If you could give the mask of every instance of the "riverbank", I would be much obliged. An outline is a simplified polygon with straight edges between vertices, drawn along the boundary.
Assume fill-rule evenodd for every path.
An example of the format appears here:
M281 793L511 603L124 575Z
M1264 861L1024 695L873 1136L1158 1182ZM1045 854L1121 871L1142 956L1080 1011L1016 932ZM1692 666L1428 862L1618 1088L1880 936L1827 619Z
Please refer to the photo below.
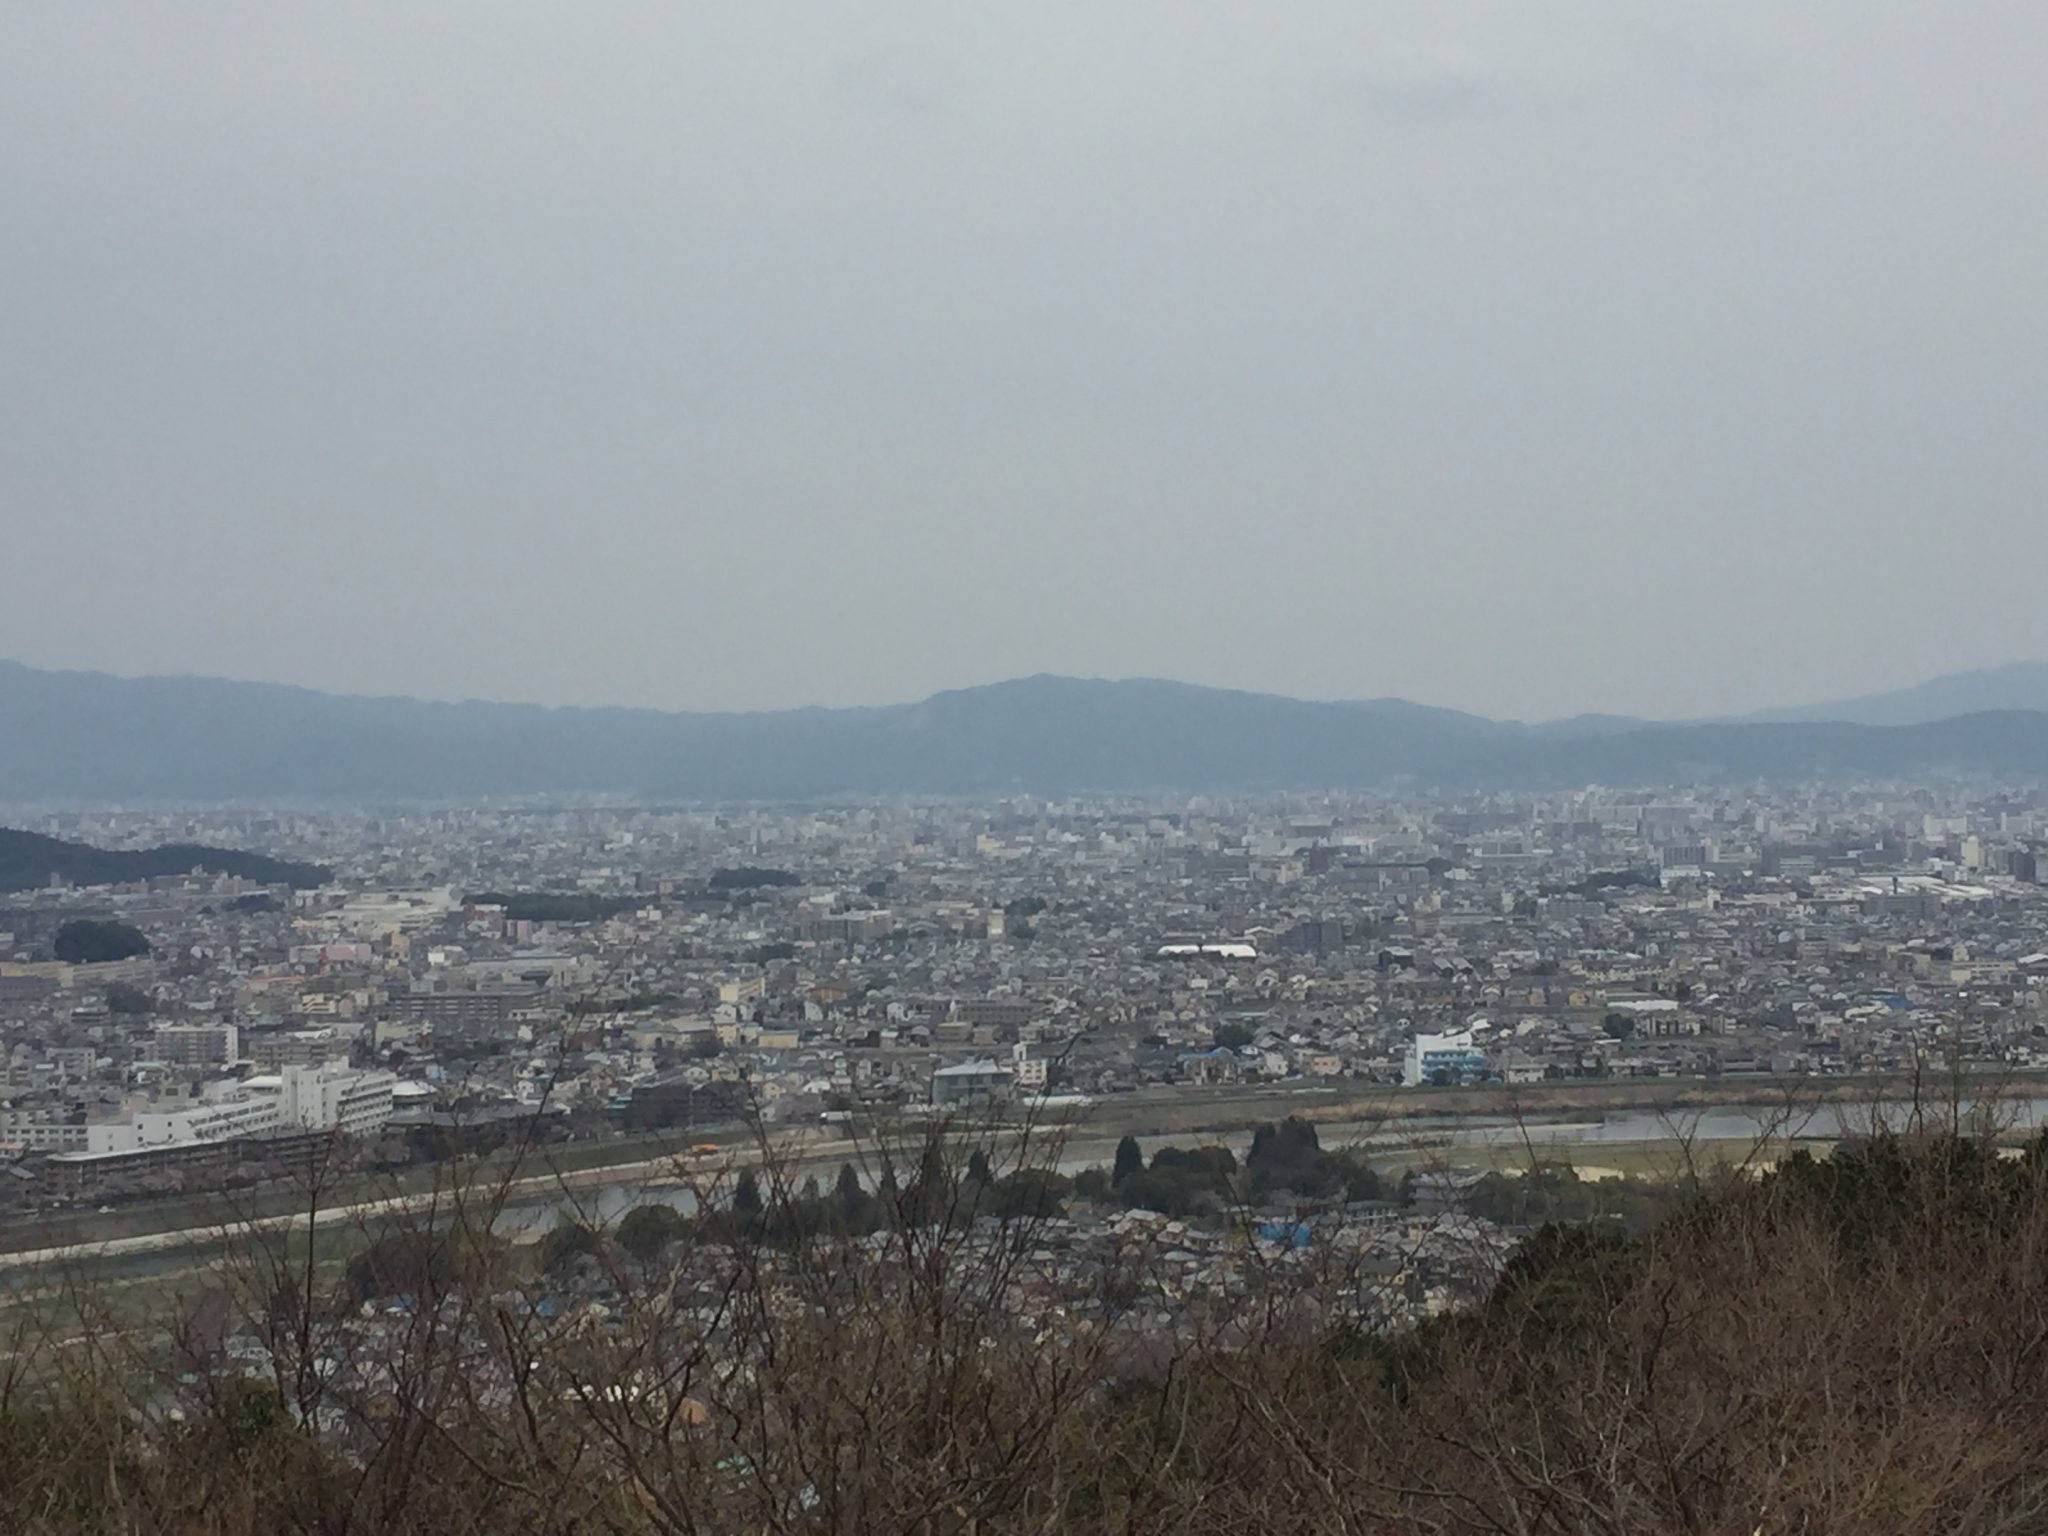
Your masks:
M1321 1125L1330 1144L1361 1144L1405 1166L1419 1154L1496 1165L1524 1140L1524 1126L1549 1156L1616 1140L1643 1147L1750 1141L1776 1121L1780 1130L1825 1112L1834 1118L1825 1135L1840 1134L1840 1120L1858 1106L1920 1102L1939 1107L2007 1096L2029 1103L2048 1090L2048 1073L1985 1072L1942 1076L1663 1078L1449 1088L1407 1088L1352 1082L1208 1089L1156 1088L1047 1112L1040 1131L1062 1143L1062 1166L1107 1160L1118 1138L1243 1140L1256 1125L1297 1115ZM358 1174L335 1180L314 1203L304 1188L285 1186L231 1196L164 1201L107 1212L80 1212L14 1224L0 1236L0 1275L35 1266L212 1249L251 1231L312 1230L447 1209L455 1198L518 1209L670 1184L690 1172L759 1164L762 1154L756 1133L733 1127L719 1133L684 1133L559 1145L386 1175ZM841 1160L858 1159L878 1130L806 1127L768 1133L801 1171L829 1174ZM687 1149L707 1142L719 1151L694 1158ZM1701 1118L1717 1112L1740 1115L1726 1124ZM1629 1124L1602 1125L1608 1117L1635 1117Z
M1748 1074L1701 1077L1626 1078L1458 1087L1410 1087L1343 1080L1264 1087L1149 1090L1099 1099L1078 1113L1078 1125L1141 1135L1234 1130L1295 1115L1317 1122L1398 1122L1454 1117L1554 1119L1563 1116L1630 1110L1681 1112L1733 1107L1923 1102L1933 1106L2007 1095L2030 1098L2048 1092L2048 1072L1996 1068L1979 1071L1842 1075Z

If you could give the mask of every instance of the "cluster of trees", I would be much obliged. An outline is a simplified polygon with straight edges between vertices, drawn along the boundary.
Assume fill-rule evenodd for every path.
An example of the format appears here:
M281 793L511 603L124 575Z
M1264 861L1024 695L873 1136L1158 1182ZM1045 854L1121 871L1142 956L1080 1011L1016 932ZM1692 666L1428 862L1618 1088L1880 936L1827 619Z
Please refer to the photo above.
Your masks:
M519 921L581 923L603 921L646 905L651 898L641 895L605 895L581 892L542 892L481 892L464 896L465 905L503 907L508 919Z
M59 927L53 939L53 955L59 961L74 964L104 963L149 955L153 948L146 937L132 925L110 920L74 919Z
M1473 1214L1504 1225L1617 1221L1632 1231L1645 1230L1671 1211L1677 1198L1677 1186L1669 1181L1629 1178L1588 1180L1566 1163L1539 1163L1514 1177L1497 1171L1487 1174L1463 1196L1464 1208Z
M812 1176L793 1189L765 1189L755 1168L740 1169L725 1205L689 1217L665 1202L632 1207L608 1235L623 1252L642 1263L650 1263L672 1244L689 1242L756 1243L772 1249L789 1249L820 1237L863 1237L895 1226L955 1225L988 1216L1010 1222L1058 1215L1075 1186L1053 1169L1031 1166L997 1175L985 1151L976 1149L956 1174L937 1159L926 1159L906 1185L889 1166L881 1170L871 1191L853 1163L842 1164L829 1190ZM602 1253L603 1237L568 1214L543 1239L540 1264L550 1273L586 1254Z
M553 1276L564 1273L578 1260L585 1257L602 1260L605 1253L605 1241L602 1233L571 1213L566 1213L543 1237L539 1246L538 1261L542 1271Z
M669 1245L682 1239L690 1227L688 1219L672 1205L657 1203L639 1205L628 1211L615 1228L613 1236L623 1250L640 1263L652 1263Z
M984 1156L979 1174L970 1171L971 1180L968 1192L976 1215L986 1214L1003 1221L1034 1220L1059 1215L1073 1190L1073 1181L1051 1169L1035 1167L1020 1169L998 1177L989 1174Z
M434 1298L446 1293L455 1284L460 1260L459 1246L450 1235L423 1228L404 1227L377 1237L349 1259L344 1270L344 1283L351 1298L359 1302L400 1298Z
M151 995L141 989L125 983L115 982L106 987L105 999L108 1009L113 1014L132 1017L148 1016L153 1010L154 1002Z
M1322 1148L1314 1123L1293 1115L1278 1124L1267 1123L1256 1129L1245 1165L1253 1197L1284 1191L1309 1198L1373 1201L1388 1197L1382 1178L1356 1150L1333 1152Z
M1390 1194L1381 1176L1355 1151L1331 1152L1322 1148L1314 1124L1296 1116L1258 1126L1242 1169L1228 1147L1158 1148L1148 1164L1138 1139L1128 1135L1119 1142L1111 1168L1086 1169L1074 1180L1073 1193L1083 1198L1175 1216L1193 1215L1285 1191L1314 1199L1381 1200Z
M1148 1164L1137 1138L1127 1135L1119 1141L1111 1169L1086 1169L1075 1179L1072 1192L1083 1198L1110 1203L1126 1209L1144 1209L1178 1217L1222 1209L1237 1199L1237 1158L1227 1147L1158 1148Z
M964 1223L987 1215L1007 1220L1055 1215L1072 1190L1072 1182L1051 1169L1028 1167L999 1175L993 1170L986 1152L976 1148L957 1169L943 1156L925 1155L915 1165L907 1180L899 1179L893 1165L880 1168L871 1192L853 1164L843 1163L829 1192L821 1189L815 1179L807 1179L796 1192L765 1197L752 1169L739 1174L729 1213L749 1224L752 1234L773 1246L790 1246L813 1234L867 1235L890 1227Z

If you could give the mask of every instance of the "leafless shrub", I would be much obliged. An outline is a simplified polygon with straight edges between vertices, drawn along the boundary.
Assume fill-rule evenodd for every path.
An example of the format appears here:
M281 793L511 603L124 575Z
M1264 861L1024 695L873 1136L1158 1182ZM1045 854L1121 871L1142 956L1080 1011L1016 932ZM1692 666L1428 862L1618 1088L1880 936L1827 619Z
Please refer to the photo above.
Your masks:
M1455 1311L1414 1325L1407 1276L1337 1241L1265 1242L1249 1207L1225 1213L1226 1257L1202 1283L1143 1220L1095 1265L1064 1262L1072 1235L1033 1177L1059 1162L1064 1127L988 1116L900 1124L829 1149L765 1131L717 1159L672 1158L648 1192L691 1209L691 1228L661 1248L629 1253L561 1171L503 1158L485 1179L461 1168L382 1206L315 1170L293 1223L250 1222L200 1294L157 1319L125 1316L113 1292L61 1274L17 1302L0 1362L0 1528L23 1531L396 1532L1301 1532L2030 1531L2048 1522L2048 1157L2003 1157L1976 1136L1975 1093L1845 1142L1832 1159L1794 1153L1771 1174L1674 1158L1694 1173L1662 1223L1638 1236L1604 1225L1543 1230ZM554 1181L566 1206L562 1240L512 1241L506 1217ZM1765 1114L1757 1142L1781 1150L1800 1105Z

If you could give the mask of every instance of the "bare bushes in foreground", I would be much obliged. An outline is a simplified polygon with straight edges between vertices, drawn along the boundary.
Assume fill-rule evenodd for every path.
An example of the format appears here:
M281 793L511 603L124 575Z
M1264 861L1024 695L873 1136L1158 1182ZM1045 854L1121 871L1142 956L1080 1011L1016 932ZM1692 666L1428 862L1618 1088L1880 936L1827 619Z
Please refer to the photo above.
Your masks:
M232 1285L171 1335L129 1324L62 1339L20 1332L0 1381L0 1527L11 1531L412 1532L1323 1532L2036 1531L2048 1520L2048 1160L1946 1135L1878 1137L1702 1193L1643 1237L1601 1225L1539 1230L1473 1307L1411 1328L1389 1298L1409 1277L1350 1263L1334 1243L1278 1252L1243 1229L1201 1285L1164 1233L1137 1230L1099 1262L1076 1263L1052 1185L1015 1182L1050 1159L1029 1137L990 1144L973 1170L969 1139L937 1129L874 1149L852 1179L823 1182L772 1147L739 1203L736 1168L703 1173L699 1214L628 1249L599 1224L564 1221L565 1238L521 1249L497 1239L474 1190L381 1232L372 1262L318 1266L284 1239L251 1245Z

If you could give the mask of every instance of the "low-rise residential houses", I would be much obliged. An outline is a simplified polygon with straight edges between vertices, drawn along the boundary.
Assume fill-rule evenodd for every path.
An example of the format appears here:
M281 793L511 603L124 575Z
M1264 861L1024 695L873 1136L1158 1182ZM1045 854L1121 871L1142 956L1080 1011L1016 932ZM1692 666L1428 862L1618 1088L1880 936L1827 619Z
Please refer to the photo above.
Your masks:
M1180 799L1019 797L992 803L755 807L582 806L171 812L15 809L13 824L112 847L187 841L250 848L330 866L331 884L301 891L197 874L127 885L0 894L0 1155L19 1176L0 1182L0 1199L32 1205L81 1180L41 1176L58 1158L159 1150L169 1142L327 1129L386 1167L468 1143L503 1115L540 1116L547 1137L582 1140L747 1119L794 1126L866 1110L924 1112L999 1099L1113 1102L1122 1093L1213 1095L1370 1083L1413 1094L1487 1083L1913 1072L1936 1062L2001 1073L2048 1066L2048 809L2038 788L1918 784L1504 794L1307 794ZM62 965L50 953L55 930L80 916L116 920L146 935L151 954L103 965ZM380 1113L278 1111L284 1085L346 1082L392 1083Z

